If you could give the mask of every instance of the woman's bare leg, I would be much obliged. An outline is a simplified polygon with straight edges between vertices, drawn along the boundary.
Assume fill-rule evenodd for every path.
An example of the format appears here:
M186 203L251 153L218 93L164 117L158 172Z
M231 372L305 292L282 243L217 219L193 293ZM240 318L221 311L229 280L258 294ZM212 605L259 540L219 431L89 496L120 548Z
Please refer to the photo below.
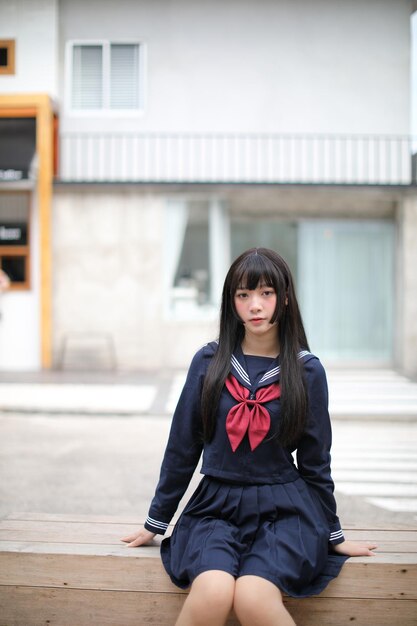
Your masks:
M237 579L235 585L235 592L233 606L235 612L242 626L296 626L294 621L284 606L280 590L271 582L258 576L246 575Z
M175 626L223 626L227 619L233 604L234 593L235 589L235 580L233 576L223 571L217 570L212 570L201 573L193 582L188 596L186 599Z

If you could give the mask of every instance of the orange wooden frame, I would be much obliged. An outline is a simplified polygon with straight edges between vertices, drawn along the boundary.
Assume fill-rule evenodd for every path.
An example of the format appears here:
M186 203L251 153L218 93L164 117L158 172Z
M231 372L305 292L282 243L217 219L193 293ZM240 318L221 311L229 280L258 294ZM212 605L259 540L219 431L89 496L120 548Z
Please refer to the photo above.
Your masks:
M15 39L10 39L6 40L2 39L0 41L0 48L6 48L8 55L8 62L6 66L0 66L0 75L11 75L15 74Z
M51 98L46 94L13 94L0 96L0 117L36 117L36 148L39 164L37 184L36 189L39 214L40 283L40 342L41 362L42 368L50 368L52 363L52 301L51 290L52 286L51 267L51 208L52 198L53 164L54 113Z
M4 257L19 256L24 258L25 272L26 280L21 282L11 282L9 288L8 286L8 291L21 291L30 289L31 284L30 263L30 250L29 246L0 246L0 266L2 269L2 260Z
M11 281L7 291L23 291L31 289L31 273L30 248L31 226L31 208L30 201L31 203L30 193L25 191L27 208L27 244L21 245L16 245L12 244L8 245L3 243L0 247L0 268L2 268L2 257L21 256L25 257L25 274L26 280L18 283ZM11 193L18 194L22 194L21 191L12 190ZM30 117L35 117L31 115Z

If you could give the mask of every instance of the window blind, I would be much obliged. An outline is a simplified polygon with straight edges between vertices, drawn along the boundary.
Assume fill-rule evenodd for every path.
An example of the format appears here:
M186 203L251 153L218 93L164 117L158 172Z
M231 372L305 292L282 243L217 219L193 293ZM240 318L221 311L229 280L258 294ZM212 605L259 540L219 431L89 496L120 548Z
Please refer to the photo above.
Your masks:
M72 107L75 109L100 109L103 105L103 49L101 45L74 45L73 50L72 89Z
M130 44L111 44L110 49L110 108L115 109L134 109L139 107L139 46Z

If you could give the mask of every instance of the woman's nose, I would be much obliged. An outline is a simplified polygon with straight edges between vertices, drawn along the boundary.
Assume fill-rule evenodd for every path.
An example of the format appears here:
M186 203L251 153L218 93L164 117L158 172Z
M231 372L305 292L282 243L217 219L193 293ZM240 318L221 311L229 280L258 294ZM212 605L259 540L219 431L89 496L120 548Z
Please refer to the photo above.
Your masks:
M251 300L250 307L251 311L256 311L260 310L261 306L260 300L259 300L257 296L253 296Z

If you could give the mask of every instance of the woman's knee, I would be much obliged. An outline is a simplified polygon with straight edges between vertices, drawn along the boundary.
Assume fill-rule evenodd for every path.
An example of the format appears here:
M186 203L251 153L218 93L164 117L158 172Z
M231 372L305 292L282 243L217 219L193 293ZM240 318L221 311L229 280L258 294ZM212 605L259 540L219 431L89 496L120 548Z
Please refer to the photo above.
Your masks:
M288 615L283 603L281 591L274 584L266 580L256 576L243 576L236 581L233 605L234 610L239 620L244 624L249 624L253 623L260 624L279 624L281 614Z
M228 615L232 607L235 588L235 579L228 573L218 570L210 570L197 576L192 585L189 595L189 600L196 611L209 612L209 614Z

